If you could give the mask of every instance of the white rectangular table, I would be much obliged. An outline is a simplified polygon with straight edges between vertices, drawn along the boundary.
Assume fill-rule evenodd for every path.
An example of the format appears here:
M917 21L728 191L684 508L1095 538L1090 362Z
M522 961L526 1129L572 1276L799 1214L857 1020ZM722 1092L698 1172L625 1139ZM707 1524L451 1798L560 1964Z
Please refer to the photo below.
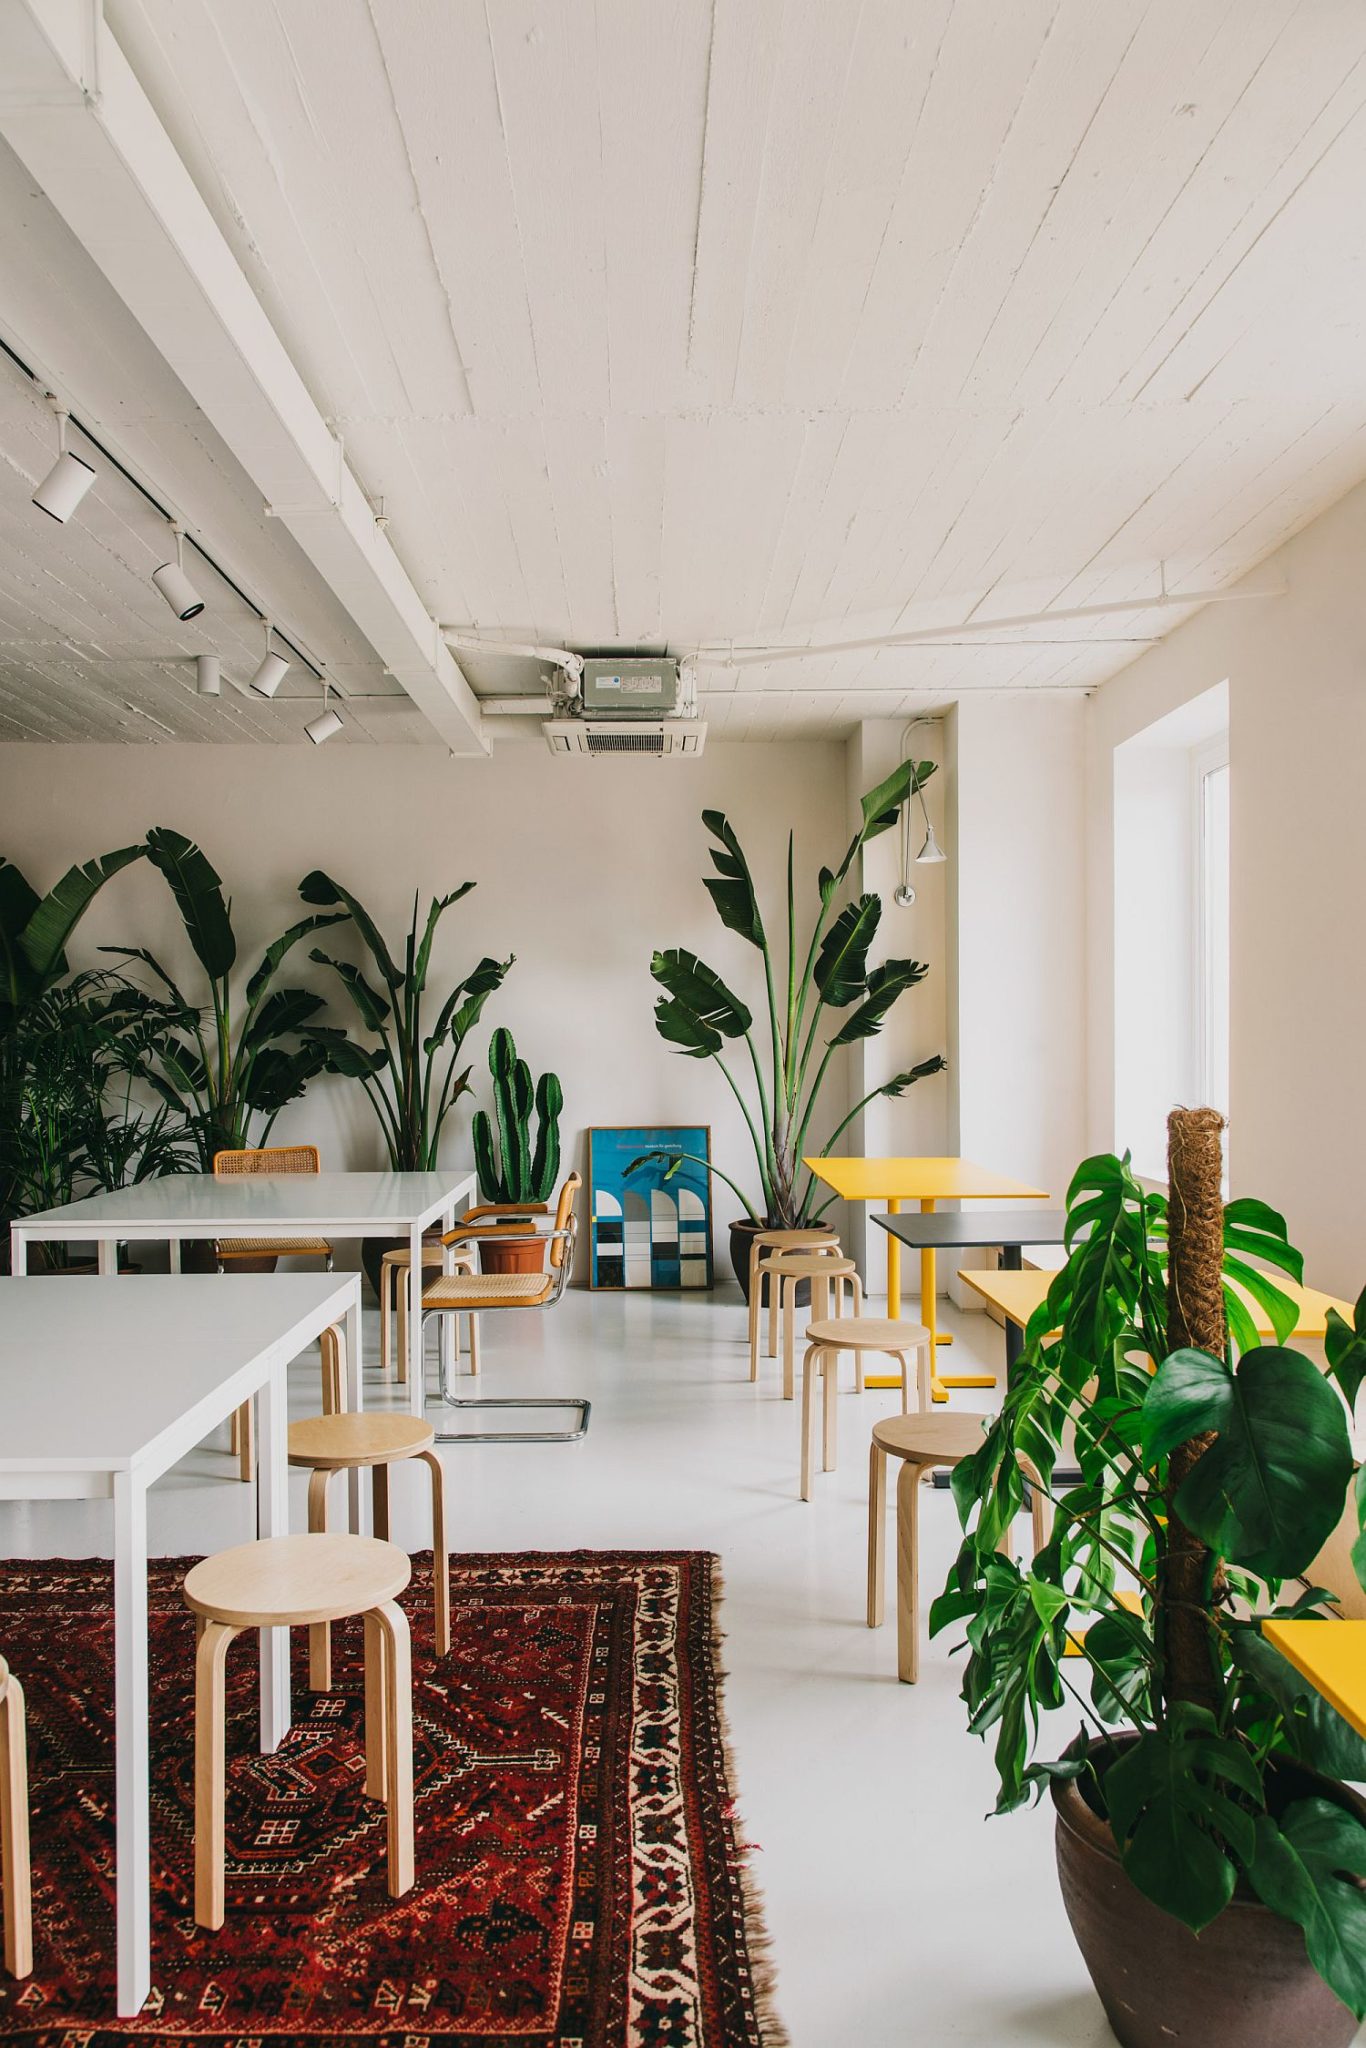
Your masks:
M120 1241L167 1242L173 1271L178 1271L183 1241L231 1237L408 1238L409 1249L408 1385L413 1414L422 1415L425 1404L420 1296L423 1283L421 1244L424 1231L438 1223L448 1231L476 1191L476 1174L464 1167L421 1173L325 1173L290 1175L171 1175L21 1218L11 1224L12 1270L17 1276L26 1272L28 1244L46 1242L95 1242L101 1274L117 1271L117 1246ZM358 1322L348 1329L347 1361L353 1391L358 1394L360 1351ZM453 1318L442 1318L443 1343L454 1346Z
M291 1274L274 1276L195 1276L0 1280L0 1498L112 1497L114 1509L116 1871L118 2014L138 2012L150 1989L149 1751L147 1603L147 1494L149 1487L247 1400L258 1400L257 1530L263 1536L288 1533L286 1367L331 1324L359 1315L359 1276ZM288 1630L261 1631L261 1749L273 1752L290 1725ZM23 1645L7 1645L16 1672L23 1673Z

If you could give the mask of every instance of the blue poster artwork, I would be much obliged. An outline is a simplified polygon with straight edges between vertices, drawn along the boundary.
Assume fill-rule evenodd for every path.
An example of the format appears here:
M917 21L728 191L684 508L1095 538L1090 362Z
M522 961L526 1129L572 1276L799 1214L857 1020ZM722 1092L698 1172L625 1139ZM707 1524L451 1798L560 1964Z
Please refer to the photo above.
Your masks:
M673 1290L710 1287L713 1283L708 1127L600 1127L589 1131L591 1258L590 1279L593 1288Z

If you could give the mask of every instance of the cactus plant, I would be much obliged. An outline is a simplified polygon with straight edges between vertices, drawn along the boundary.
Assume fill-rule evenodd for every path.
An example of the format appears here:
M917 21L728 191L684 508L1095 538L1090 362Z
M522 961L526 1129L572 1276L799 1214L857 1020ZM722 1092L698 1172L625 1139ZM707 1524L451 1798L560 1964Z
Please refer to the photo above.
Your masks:
M559 1117L563 1102L561 1083L554 1073L544 1073L533 1087L528 1064L518 1056L512 1034L501 1027L492 1036L488 1058L494 1085L494 1114L497 1124L496 1142L493 1121L485 1110L475 1112L472 1132L480 1187L484 1200L498 1203L547 1202L556 1184L560 1162ZM534 1105L538 1126L533 1153L530 1126Z

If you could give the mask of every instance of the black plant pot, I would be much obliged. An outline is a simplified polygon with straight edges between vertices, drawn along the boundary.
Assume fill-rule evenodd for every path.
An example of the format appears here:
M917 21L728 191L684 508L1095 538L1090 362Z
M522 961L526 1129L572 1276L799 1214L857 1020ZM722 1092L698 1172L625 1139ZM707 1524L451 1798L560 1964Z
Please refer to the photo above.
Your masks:
M746 1304L749 1300L750 1259L754 1236L765 1226L744 1218L732 1222L729 1227L731 1263ZM797 1283L796 1302L799 1307L809 1307L811 1296L811 1282L804 1279Z

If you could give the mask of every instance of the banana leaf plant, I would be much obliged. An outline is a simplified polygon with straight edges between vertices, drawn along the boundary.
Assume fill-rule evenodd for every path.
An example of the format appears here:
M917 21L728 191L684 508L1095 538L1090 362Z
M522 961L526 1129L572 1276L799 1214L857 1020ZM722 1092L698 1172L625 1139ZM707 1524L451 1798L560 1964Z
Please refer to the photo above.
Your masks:
M307 1027L324 1005L324 997L297 987L276 987L276 977L286 956L308 934L341 920L341 914L311 916L294 925L268 946L248 978L238 1004L232 986L238 956L230 902L224 897L219 876L199 846L171 828L157 827L147 834L146 855L170 887L193 953L207 980L207 1000L194 1002L152 952L134 945L102 949L144 963L167 991L174 1007L146 1058L146 1079L163 1101L183 1117L193 1139L201 1171L209 1172L216 1152L264 1143L282 1107L299 1097L326 1065L325 1047Z
M480 1108L472 1119L472 1134L480 1191L484 1201L501 1204L547 1201L557 1185L560 1163L559 1117L563 1106L562 1086L555 1073L543 1073L533 1086L528 1064L518 1056L512 1034L502 1026L491 1035L489 1064L494 1086L494 1121ZM530 1138L533 1109L538 1123L534 1149Z
M514 961L484 958L445 995L430 1029L423 1027L434 937L443 914L476 885L467 881L445 896L432 899L420 928L417 897L399 966L373 918L355 896L323 872L314 870L299 885L301 898L310 904L343 906L335 917L351 919L368 952L384 992L374 986L356 966L314 949L310 958L333 969L365 1028L378 1041L369 1046L357 1043L340 1030L314 1029L314 1040L328 1070L360 1080L378 1120L394 1171L431 1171L437 1166L442 1129L449 1112L469 1086L470 1066L458 1066L464 1041L479 1019L488 997L500 987Z
M96 860L71 867L42 898L15 864L0 855L0 1224L34 1204L23 1195L18 1124L27 1061L36 1039L23 1032L24 1021L69 972L65 949L74 929L105 882L144 855L145 849L139 844L112 851ZM8 1232L0 1258L8 1260Z
M754 1148L759 1191L757 1200L712 1164L738 1197L750 1221L776 1228L805 1228L836 1199L821 1190L801 1162L815 1141L827 1153L866 1105L881 1096L901 1097L916 1081L945 1069L941 1054L924 1060L872 1089L816 1141L818 1107L832 1063L840 1049L877 1034L896 1003L928 973L926 964L902 957L867 965L883 911L879 895L863 892L835 910L847 878L864 845L896 824L903 803L935 772L932 761L906 762L861 800L861 819L837 870L819 870L815 915L799 941L793 835L788 840L784 955L781 959L765 924L747 857L733 828L721 811L703 811L703 824L717 843L710 851L717 873L704 881L723 924L760 952L764 969L765 1014L759 1026L749 1005L691 950L675 948L653 954L650 973L665 993L656 1002L655 1019L659 1035L683 1057L714 1061L739 1104ZM724 1054L727 1044L737 1046L748 1069L744 1086ZM667 1154L675 1172L682 1163L676 1154Z
M1355 1479L1347 1422L1366 1369L1366 1293L1349 1323L1329 1312L1325 1370L1287 1344L1298 1312L1272 1276L1303 1277L1281 1216L1261 1201L1239 1198L1223 1208L1223 1286L1204 1289L1217 1339L1206 1349L1188 1342L1167 1199L1142 1187L1126 1156L1098 1155L1079 1166L1068 1193L1067 1259L1029 1325L999 1415L951 1482L965 1531L957 1561L931 1615L931 1633L966 1624L968 1650L962 1691L972 1733L994 1736L1000 1813L1022 1806L1053 1778L1072 1778L1111 1828L1124 1870L1144 1895L1198 1934L1245 1888L1302 1928L1310 1961L1348 2008L1366 2014L1366 1826L1302 1774L1307 1766L1329 1780L1366 1781L1366 1744L1260 1632L1266 1617L1331 1618L1332 1595L1299 1582L1343 1516ZM1009 1538L1024 1497L1023 1458L1052 1504L1052 1535L1029 1564L1016 1560ZM1045 1712L1079 1708L1083 1731L1058 1762L1031 1760ZM1261 1342L1248 1303L1260 1305L1275 1341ZM1366 1570L1366 1538L1354 1554L1359 1576Z

